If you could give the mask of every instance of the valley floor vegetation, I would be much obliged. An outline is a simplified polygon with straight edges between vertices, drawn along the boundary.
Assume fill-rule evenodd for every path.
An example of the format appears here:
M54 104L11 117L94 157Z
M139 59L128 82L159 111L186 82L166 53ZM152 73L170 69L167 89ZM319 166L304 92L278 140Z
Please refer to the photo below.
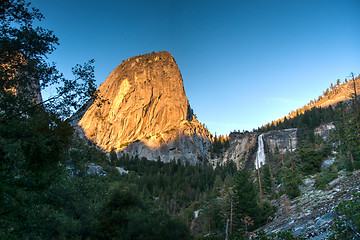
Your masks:
M93 60L73 68L74 79L65 79L56 69L56 65L46 63L46 55L51 53L59 43L51 31L34 26L34 22L43 18L40 12L21 0L3 0L0 4L0 75L0 239L221 239L246 239L255 230L266 223L277 210L271 201L285 194L290 198L298 196L302 177L318 173L317 182L319 189L337 176L337 171L341 169L352 171L360 168L359 119L358 101L340 104L334 109L314 109L284 123L284 127L296 125L304 130L293 158L287 152L284 156L278 152L270 153L269 162L261 170L263 198L258 193L259 183L255 172L247 169L237 170L236 165L231 162L214 167L205 159L200 159L198 164L190 165L174 161L166 163L111 153L104 153L95 146L78 138L69 123L68 117L91 98L101 98L95 87ZM334 228L334 236L357 236L359 214L358 195L355 202L343 202L338 208L339 217ZM331 140L325 142L310 131L316 124L328 121L334 121L337 129ZM40 102L36 101L37 79L39 88L43 89L55 84L58 93ZM228 138L218 137L211 149L211 155L219 155L229 147ZM337 154L336 164L324 170L320 169L322 162L335 147ZM262 232L257 232L258 239L294 239L290 232L279 233L274 236L267 236ZM100 173L94 174L90 171L92 164L101 168ZM295 170L291 170L291 160L295 161Z

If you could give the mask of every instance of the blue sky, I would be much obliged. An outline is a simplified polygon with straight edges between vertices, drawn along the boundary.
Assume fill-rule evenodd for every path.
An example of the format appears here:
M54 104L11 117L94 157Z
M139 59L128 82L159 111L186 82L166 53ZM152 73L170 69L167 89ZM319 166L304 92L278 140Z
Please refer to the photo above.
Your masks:
M234 130L250 130L284 116L315 98L339 78L343 81L353 71L357 76L360 72L360 0L289 0L187 1L155 0L149 1L71 0L33 0L32 5L38 8L46 16L41 25L52 30L60 38L60 45L54 53L49 56L49 61L55 62L62 73L71 78L71 67L78 63L83 63L90 59L95 58L95 73L98 85L124 60L136 55L165 50L173 54L183 76L185 90L191 106L201 122L205 124L212 133L226 134Z

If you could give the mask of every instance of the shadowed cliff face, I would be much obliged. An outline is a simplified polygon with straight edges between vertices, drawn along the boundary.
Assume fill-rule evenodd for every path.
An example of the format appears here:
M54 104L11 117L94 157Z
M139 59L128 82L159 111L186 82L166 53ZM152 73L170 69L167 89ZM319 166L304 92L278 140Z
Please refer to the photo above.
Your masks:
M232 161L236 163L239 168L246 167L251 169L254 165L259 144L258 138L260 133L253 132L239 133L234 132L229 135L229 139L230 147L214 162L223 162ZM290 142L292 145L292 150L296 149L298 131L295 127L294 129L287 129L276 131L271 131L263 134L263 142L265 149L265 154L268 154L268 151L274 153L276 148L278 148L280 153L284 155L286 151L291 151ZM291 137L292 141L289 141Z
M86 137L106 151L114 150L120 151L154 160L159 158L163 161L168 161L173 159L190 160L196 161L197 156L205 156L210 139L210 134L195 118L189 104L184 90L182 77L178 67L172 55L167 52L158 52L135 57L125 61L116 68L99 88L102 98L109 100L99 108L97 101L90 103L86 111L77 116L78 124L83 130Z
M229 141L230 147L224 152L222 156L215 160L215 162L221 162L219 163L231 161L235 162L238 168L248 167L252 166L251 159L253 159L256 153L257 147L257 141L258 133L238 133L234 132L229 134Z
M286 129L278 131L271 131L269 132L264 134L264 140L269 150L274 153L276 148L276 146L281 154L285 154L286 151L295 150L297 145L298 131L295 127L291 129Z

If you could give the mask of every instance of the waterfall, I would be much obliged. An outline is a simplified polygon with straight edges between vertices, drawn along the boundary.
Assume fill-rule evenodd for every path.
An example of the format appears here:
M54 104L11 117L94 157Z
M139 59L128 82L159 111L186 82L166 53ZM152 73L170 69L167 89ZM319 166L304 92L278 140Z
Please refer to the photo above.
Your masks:
M255 167L256 169L261 168L261 166L265 164L265 155L263 139L263 134L262 134L258 136L258 146L256 158L255 163Z

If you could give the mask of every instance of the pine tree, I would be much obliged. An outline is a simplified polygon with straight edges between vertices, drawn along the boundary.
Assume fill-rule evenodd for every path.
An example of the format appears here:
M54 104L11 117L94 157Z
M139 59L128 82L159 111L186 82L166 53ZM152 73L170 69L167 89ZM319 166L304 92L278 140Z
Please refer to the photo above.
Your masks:
M240 230L240 229L245 230L245 225L244 221L249 217L258 225L257 218L259 211L259 207L257 202L258 198L256 189L252 181L249 173L246 169L242 169L236 173L235 178L234 176L235 184L233 189L234 191L234 195L233 199L234 205L234 225L235 229ZM251 230L254 226L250 227Z
M271 170L268 164L266 164L263 168L262 186L263 188L264 194L268 195L272 193L272 188L273 178L271 172Z

